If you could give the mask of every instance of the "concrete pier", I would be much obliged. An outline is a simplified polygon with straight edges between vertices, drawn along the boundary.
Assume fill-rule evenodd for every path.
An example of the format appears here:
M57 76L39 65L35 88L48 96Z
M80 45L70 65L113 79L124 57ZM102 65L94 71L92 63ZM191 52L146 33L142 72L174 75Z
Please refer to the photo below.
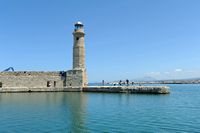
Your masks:
M81 92L82 90L82 88L80 87L66 87L68 88L62 87L57 87L59 88L55 87L7 87L5 88L0 88L0 93L11 93L26 92Z
M87 87L82 87L84 88L78 87L68 87L60 88L50 87L42 88L34 87L36 88L20 87L16 87L0 88L0 93L5 93L22 92L93 92L102 93L100 92L109 93L134 93L151 94L170 94L169 87L165 86L89 86Z
M88 86L90 87L85 87L83 88L83 92L99 92L116 93L135 93L152 94L168 94L170 93L169 88L170 87L164 86Z

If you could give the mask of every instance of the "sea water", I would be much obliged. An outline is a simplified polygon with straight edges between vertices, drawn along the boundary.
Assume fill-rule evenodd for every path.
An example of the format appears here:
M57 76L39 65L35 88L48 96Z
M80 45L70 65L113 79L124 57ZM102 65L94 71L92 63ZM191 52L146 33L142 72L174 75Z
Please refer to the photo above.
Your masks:
M184 132L200 132L200 85L179 84L181 85L169 85L171 93L166 95L139 94L97 93L70 92L40 93L0 93L0 133L17 133L15 132L24 133L62 133L70 132L74 133L79 132L121 132L147 132L152 133L157 132L161 133Z

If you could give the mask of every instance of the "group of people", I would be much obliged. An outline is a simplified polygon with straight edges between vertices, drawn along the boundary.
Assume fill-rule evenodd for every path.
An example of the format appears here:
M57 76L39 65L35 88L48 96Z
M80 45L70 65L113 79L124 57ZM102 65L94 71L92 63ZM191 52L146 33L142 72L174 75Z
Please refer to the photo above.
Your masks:
M130 82L127 78L125 81L119 80L118 85L122 86L123 85L127 85L127 86L131 84L132 86L134 83L135 82ZM102 81L102 85L105 85L105 81L103 79ZM113 83L114 87L117 83Z
M133 85L134 83L135 82L131 82L127 79L123 82L121 79L119 82L120 87L122 85L131 85L129 84Z

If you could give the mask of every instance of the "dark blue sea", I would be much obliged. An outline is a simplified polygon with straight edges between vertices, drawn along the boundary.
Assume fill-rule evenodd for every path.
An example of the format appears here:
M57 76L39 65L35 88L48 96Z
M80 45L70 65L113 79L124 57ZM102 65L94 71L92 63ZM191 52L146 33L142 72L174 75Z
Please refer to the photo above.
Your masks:
M181 84L177 85L168 85L171 89L171 93L167 95L128 94L93 93L66 92L46 93L0 93L0 133L75 133L83 132L87 133L100 133L105 132L109 133L113 132L128 133L136 132L149 133L187 133L189 132L196 133L200 132L200 85L196 84L195 85L185 84Z

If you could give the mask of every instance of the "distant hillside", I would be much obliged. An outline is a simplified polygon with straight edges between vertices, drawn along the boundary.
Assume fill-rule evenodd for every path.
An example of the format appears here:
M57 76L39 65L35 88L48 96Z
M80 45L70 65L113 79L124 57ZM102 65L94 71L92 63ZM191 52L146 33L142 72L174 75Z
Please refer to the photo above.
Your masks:
M143 78L138 78L129 80L130 82L141 83L145 83L149 84L147 83L156 84L199 84L200 82L200 78L196 78L180 79L173 79L159 80L155 79L157 78L149 77L141 77ZM107 83L112 84L120 82L118 81L120 80L117 80L113 81L108 81L106 82L105 80L106 85ZM90 85L100 84L103 82L97 82L95 83L90 83ZM123 81L124 82L126 79L123 80Z

